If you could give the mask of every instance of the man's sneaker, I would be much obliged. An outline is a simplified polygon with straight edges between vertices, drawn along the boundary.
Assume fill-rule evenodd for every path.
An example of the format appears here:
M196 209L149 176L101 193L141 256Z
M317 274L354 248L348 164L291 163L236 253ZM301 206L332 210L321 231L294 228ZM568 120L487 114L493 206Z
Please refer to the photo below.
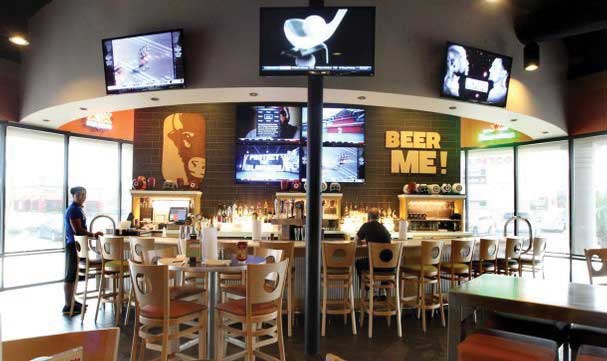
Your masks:
M73 311L73 315L80 314L82 311L82 305L79 303L75 303L74 306ZM70 306L64 306L62 311L64 315L69 315L70 313Z

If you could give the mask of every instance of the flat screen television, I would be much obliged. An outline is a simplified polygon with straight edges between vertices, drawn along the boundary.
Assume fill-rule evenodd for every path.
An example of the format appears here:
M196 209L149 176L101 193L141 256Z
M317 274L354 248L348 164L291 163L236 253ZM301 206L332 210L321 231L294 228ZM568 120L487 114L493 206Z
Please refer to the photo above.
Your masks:
M114 94L180 88L185 88L183 53L183 30L166 31L101 40L102 44L107 94Z
M363 145L365 142L365 128L366 114L364 109L354 108L323 108L323 144L342 144ZM302 139L307 140L307 117L308 115L307 108L303 108L302 115Z
M360 147L323 147L322 154L322 181L327 182L352 183L365 183L365 171L364 148ZM304 147L302 158L302 180L305 181L306 177L307 155L306 149Z
M242 141L252 141L256 142L260 141L275 142L299 142L301 137L301 108L289 106L255 106L241 105L237 107L237 140Z
M447 46L442 77L441 96L466 101L502 107L506 106L512 64L511 57L464 45L448 42Z
M169 222L184 222L187 218L188 208L186 207L170 207L169 212Z
M236 181L244 183L253 182L278 182L282 180L296 180L300 178L300 149L299 145L276 145L262 144L258 145L246 144L238 144L236 147L235 168L236 176Z
M305 75L309 74L370 76L374 74L375 7L328 7L320 8L298 7L262 8L260 15L260 75Z

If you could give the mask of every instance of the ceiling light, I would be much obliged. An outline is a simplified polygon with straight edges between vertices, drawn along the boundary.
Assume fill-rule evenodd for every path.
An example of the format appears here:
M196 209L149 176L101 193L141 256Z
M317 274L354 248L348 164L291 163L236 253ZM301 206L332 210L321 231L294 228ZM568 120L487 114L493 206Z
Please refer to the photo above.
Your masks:
M82 111L86 111L89 109L85 107L83 107L78 108Z
M363 95L359 96L356 98L359 100L365 100L366 98L366 96L361 96Z
M540 64L539 44L532 42L525 45L524 50L524 66L526 71L533 71L538 69Z
M159 98L157 97L151 97L150 100L153 101L159 101Z
M21 46L26 46L30 44L28 40L26 39L24 35L19 34L16 34L12 35L8 38L10 42L16 45Z
M450 106L449 108L450 110L454 110L458 108L455 106Z
M258 93L256 92L250 92L249 95L253 97L259 96L258 95Z
M50 122L50 119L42 119L42 121L46 122Z
M547 134L550 132L546 131L542 131L542 134Z
M518 121L518 119L514 118L509 121L514 122Z

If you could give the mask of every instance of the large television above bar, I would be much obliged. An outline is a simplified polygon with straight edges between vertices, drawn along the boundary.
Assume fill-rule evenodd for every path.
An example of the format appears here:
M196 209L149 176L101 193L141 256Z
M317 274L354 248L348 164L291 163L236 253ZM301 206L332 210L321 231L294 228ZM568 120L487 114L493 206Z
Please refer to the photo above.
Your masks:
M274 182L278 182L282 180L296 180L300 179L300 149L299 145L280 145L258 144L237 144L236 149L235 166L236 182L243 183L260 182L265 183Z
M322 181L327 182L350 183L365 183L365 171L364 148L360 147L334 147L324 146L322 150ZM302 167L301 165L302 180L306 181L307 151L304 147L302 151Z
M356 108L351 108L323 107L323 145L365 145L365 131L366 113L364 109ZM307 106L302 109L302 139L307 141Z
M239 105L237 108L236 131L237 141L244 142L248 142L299 143L301 138L302 111L301 107L274 105Z
M183 30L171 30L167 31L121 37L102 40L103 56L107 94L116 94L166 89L185 88L184 66L183 59Z
M265 8L260 11L260 75L305 75L309 74L370 76L374 74L375 20L375 7L325 7L321 8L297 7Z

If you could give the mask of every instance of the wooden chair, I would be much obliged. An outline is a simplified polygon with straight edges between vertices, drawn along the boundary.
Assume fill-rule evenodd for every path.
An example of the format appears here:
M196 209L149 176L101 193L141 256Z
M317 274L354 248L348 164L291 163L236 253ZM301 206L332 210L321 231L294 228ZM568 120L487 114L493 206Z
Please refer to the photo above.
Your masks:
M421 246L419 264L405 264L401 265L402 278L406 284L413 282L417 285L417 301L415 306L418 310L418 317L421 312L423 332L426 332L426 310L432 311L432 315L437 308L440 313L442 326L445 327L444 303L443 298L439 271L441 268L441 259L443 244L441 241L422 241ZM426 285L431 285L432 289L432 294L426 295Z
M266 263L274 263L282 261L286 259L282 250L273 249L262 247L255 247L255 255L264 258ZM246 297L246 282L245 284L225 285L224 291L226 294L226 300L235 299L241 299ZM246 271L244 278L246 280Z
M162 265L147 265L139 264L129 261L130 272L137 303L131 355L131 361L136 360L138 355L142 358L146 348L157 351L161 353L160 360L165 361L174 357L184 360L196 360L179 352L194 346L195 342L188 342L183 345L178 345L180 338L197 339L198 347L198 359L206 358L206 340L207 306L197 303L170 299L169 273L168 266ZM142 342L138 349L138 341Z
M99 306L106 303L112 303L115 316L115 326L119 325L124 297L124 281L128 276L128 263L124 259L124 241L123 237L113 236L102 236L100 240L100 249L102 258L101 279L98 294L98 302L95 317L95 322L97 321ZM110 280L112 287L110 293L107 294L105 281Z
M9 361L29 361L39 357L55 355L78 347L83 347L84 356L86 360L102 361L117 361L120 330L119 328L107 328L88 331L82 331L30 338L7 341L1 343L3 359Z
M194 255L200 258L202 257L202 245L199 240L183 239L178 239L178 250L179 254L185 256ZM201 273L185 272L183 276L184 283L199 287L206 288L207 280L208 276L207 273Z
M472 267L474 275L477 276L487 273L497 273L497 261L499 246L499 241L496 239L485 239L480 239L479 254L479 260L474 260L472 263Z
M219 304L216 308L217 315L216 360L221 361L235 360L244 357L248 360L253 360L257 357L269 360L278 360L285 361L285 355L282 325L282 302L284 287L288 272L289 260L284 260L278 263L248 266L246 282L246 297L239 300L234 300ZM260 348L278 342L279 359L261 351ZM225 349L226 343L230 343L245 350L226 356ZM239 337L244 338L244 342L234 338ZM240 328L236 328L236 324L241 324Z
M515 237L508 237L506 240L506 246L505 251L504 258L498 258L497 263L498 269L497 273L503 273L507 275L517 274L520 278L522 275L522 267L520 267L520 258L522 250L522 239Z
M386 316L389 325L391 316L396 316L398 337L402 337L400 295L400 284L398 268L401 260L403 247L401 242L388 243L382 243L368 242L369 266L370 269L362 272L361 289L361 318L360 323L362 328L364 322L364 317L365 313L369 315L368 337L372 339L373 316ZM381 295L381 290L386 292L386 301L374 301L374 291L377 289ZM392 294L388 298L388 293Z
M544 257L547 244L546 238L540 237L534 237L532 245L532 250L531 254L526 253L522 254L520 259L522 271L532 272L533 278L535 278L536 273L541 271L543 280L545 279L544 264Z
M283 259L289 259L289 266L287 272L287 279L285 284L286 292L287 302L283 304L283 314L286 314L288 322L287 327L287 333L288 337L292 337L292 328L294 324L294 314L296 305L295 302L296 300L294 295L295 279L294 252L295 248L294 247L295 243L292 241L260 241L258 246L266 248L282 250L283 252Z
M590 284L595 284L594 282L596 278L607 277L607 247L602 249L585 249L584 251L590 280ZM593 265L593 257L599 257L600 263L600 269L595 269ZM607 285L607 283L596 283L599 285Z
M151 237L130 237L129 241L130 251L130 260L134 262L139 264L143 264L143 254L146 252L155 248L155 239ZM129 315L131 306L135 307L133 299L134 295L134 291L131 286L129 293L129 298L127 304L127 308L125 316L124 325L126 326L128 323Z
M475 240L451 240L451 250L449 263L444 263L440 265L441 275L443 279L450 280L450 286L454 288L457 283L457 285L461 284L462 280L471 280L472 274L472 261L474 250Z
M355 308L354 299L354 265L356 250L356 244L353 242L336 241L338 242L322 242L322 259L323 263L322 278L323 295L322 308L322 325L321 336L325 336L327 314L340 315L344 315L344 323L347 323L347 315L351 314L352 330L353 335L357 335L356 328ZM329 289L338 289L343 292L341 300L329 300L328 295ZM341 305L341 308L329 308L334 305Z
M78 258L78 263L77 282L82 277L84 277L84 290L81 292L77 292L77 286L74 292L70 308L70 317L73 316L73 312L76 300L79 299L82 305L81 314L81 324L85 316L87 299L98 298L94 294L96 294L96 290L88 291L88 285L90 277L95 277L100 274L102 263L100 255L96 248L91 246L91 241L97 241L93 238L89 239L89 236L75 236L75 242Z
M218 288L220 292L220 302L226 302L228 297L227 289L233 290L235 286L239 286L243 287L245 278L245 271L240 273L236 273L218 272ZM223 244L222 247L224 253L232 254L236 254L237 250L237 244ZM247 248L247 254L251 254L248 246Z
M161 248L157 249L149 250L143 253L143 264L148 265L157 265L159 259L166 258L173 258L177 257L177 249L170 247L165 248Z

